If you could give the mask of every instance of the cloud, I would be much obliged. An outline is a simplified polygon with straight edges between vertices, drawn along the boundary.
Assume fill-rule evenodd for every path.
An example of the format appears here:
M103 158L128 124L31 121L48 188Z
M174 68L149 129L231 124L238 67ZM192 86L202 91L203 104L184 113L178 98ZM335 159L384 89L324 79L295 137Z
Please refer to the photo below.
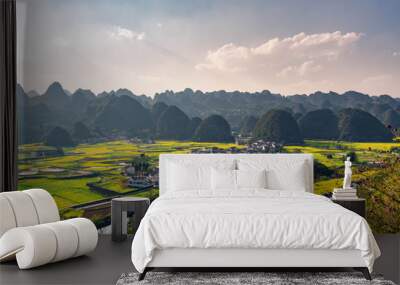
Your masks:
M393 78L394 77L390 74L379 74L381 75L376 75L368 77L362 80L362 85L368 85L366 86L377 85L381 84L380 85L388 83L389 80L390 82Z
M400 57L400 51L396 51L391 54L395 57Z
M203 63L196 65L196 69L200 70L209 69L215 69L223 71L236 72L244 69L244 64L247 59L252 56L249 49L246 47L237 46L232 43L230 43L223 46L215 51L209 51L206 57L206 63Z
M243 71L252 72L267 71L278 77L286 77L290 75L302 76L322 70L325 63L337 60L344 53L349 50L352 44L356 42L361 38L362 34L353 32L345 33L338 31L330 33L308 34L302 32L291 37L270 39L256 47L240 46L233 43L228 43L213 51L208 51L205 61L194 66L198 70L212 70L224 72L239 72Z
M322 66L318 64L317 64L312 60L308 60L310 61L306 61L301 64L297 66L295 65L286 67L278 73L277 74L278 77L283 78L293 76L304 76L321 71L322 70Z
M112 38L119 40L124 40L122 39L131 40L136 40L140 41L144 39L145 37L145 33L143 32L136 32L132 30L118 26L116 26L112 28L112 29L109 33Z

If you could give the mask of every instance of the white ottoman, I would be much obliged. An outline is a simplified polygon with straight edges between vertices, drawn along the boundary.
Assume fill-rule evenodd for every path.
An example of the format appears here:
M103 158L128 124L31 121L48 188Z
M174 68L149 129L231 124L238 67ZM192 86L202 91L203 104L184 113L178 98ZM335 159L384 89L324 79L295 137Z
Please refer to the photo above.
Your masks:
M98 235L96 227L90 220L83 218L76 218L63 221L59 221L59 217L57 208L53 199L46 191L40 189L28 190L29 191L1 193L0 196L1 217L0 230L0 261L10 260L16 258L18 265L20 269L26 269L86 254L95 249L98 241ZM43 220L47 223L38 224ZM19 213L16 215L16 208Z

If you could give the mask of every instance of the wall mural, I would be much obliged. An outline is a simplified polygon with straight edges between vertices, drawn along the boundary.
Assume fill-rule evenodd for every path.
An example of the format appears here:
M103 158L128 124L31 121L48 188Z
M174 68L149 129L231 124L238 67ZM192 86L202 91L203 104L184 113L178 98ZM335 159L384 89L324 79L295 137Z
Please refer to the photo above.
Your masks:
M392 25L400 6L394 1L377 6L378 1L317 3L311 0L296 2L297 10L292 1L278 1L274 3L238 1L95 1L26 1L18 0L18 75L20 84L17 89L19 136L19 189L44 188L54 196L63 217L85 216L91 218L100 229L110 224L110 205L103 202L120 195L134 195L155 199L158 195L158 157L160 153L313 153L315 160L315 193L326 194L342 185L345 158L351 156L353 186L358 189L358 195L367 199L367 218L374 232L400 232L400 84L400 25Z

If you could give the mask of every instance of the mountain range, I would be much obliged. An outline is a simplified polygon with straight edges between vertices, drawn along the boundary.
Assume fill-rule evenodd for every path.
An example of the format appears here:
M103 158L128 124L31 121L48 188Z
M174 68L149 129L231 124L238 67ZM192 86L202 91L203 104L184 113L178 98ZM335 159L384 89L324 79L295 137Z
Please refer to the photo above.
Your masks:
M321 109L329 109L337 115L344 108L354 108L368 112L380 120L383 124L395 127L400 127L400 99L386 95L372 96L354 91L350 91L340 94L333 92L324 93L319 91L308 95L297 95L285 96L265 90L260 92L218 91L210 92L194 91L188 88L179 92L167 91L155 94L154 98L143 95L137 95L126 89L94 94L91 90L79 89L72 93L66 91L59 82L53 82L42 95L35 91L25 92L21 85L17 86L18 119L22 142L32 142L41 141L45 133L55 126L60 126L71 131L77 122L82 122L91 129L100 132L128 132L132 134L141 134L145 132L152 132L155 128L156 121L160 115L156 113L164 111L163 102L167 106L176 106L190 118L198 117L203 119L214 114L222 115L229 123L233 130L238 130L244 119L250 116L260 117L271 109L281 109L289 111L297 119L309 112Z
M185 112L193 116L204 117L210 114L220 114L224 116L235 130L244 117L250 115L259 117L271 109L285 109L294 114L302 115L310 111L321 109L330 109L336 113L345 108L356 108L369 112L386 124L392 124L400 126L400 99L386 95L376 96L371 96L354 91L350 91L340 94L333 92L324 93L319 91L308 95L299 95L285 96L278 94L274 94L267 90L252 93L235 91L233 92L221 91L209 92L194 91L190 89L186 89L181 92L166 91L155 95L154 101L158 102L160 101L170 105L175 105L180 108Z

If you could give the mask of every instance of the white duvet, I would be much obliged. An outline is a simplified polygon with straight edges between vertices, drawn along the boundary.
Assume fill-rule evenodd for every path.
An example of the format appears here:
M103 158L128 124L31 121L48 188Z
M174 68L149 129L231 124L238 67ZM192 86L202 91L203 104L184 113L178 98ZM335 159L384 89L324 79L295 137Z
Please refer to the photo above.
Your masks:
M132 261L136 269L141 273L152 258L155 249L176 248L270 248L277 249L281 248L300 249L359 249L367 267L372 271L374 260L380 255L380 251L365 219L354 213L341 207L322 196L304 192L260 190L253 189L248 191L222 192L217 196L194 191L174 192L165 194L154 201L141 222L132 244Z

